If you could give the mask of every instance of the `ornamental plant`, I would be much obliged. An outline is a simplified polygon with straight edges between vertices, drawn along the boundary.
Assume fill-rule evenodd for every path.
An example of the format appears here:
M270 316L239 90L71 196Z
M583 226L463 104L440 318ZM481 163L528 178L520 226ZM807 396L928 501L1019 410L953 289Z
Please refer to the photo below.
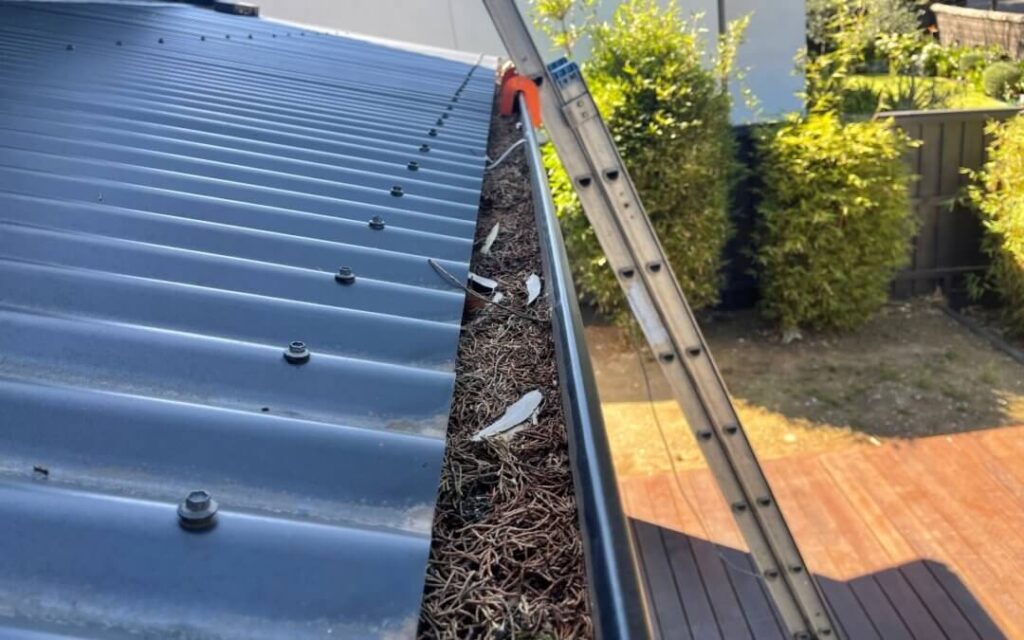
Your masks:
M729 116L732 104L728 88L735 52L747 21L735 22L719 44L718 54L707 67L704 34L697 21L684 19L674 2L663 8L656 0L631 0L620 5L609 23L589 25L591 56L581 69L662 243L679 283L694 309L716 304L722 282L723 248L731 233L728 211L731 187L739 171ZM554 198L577 284L582 294L607 315L619 318L626 309L622 293L551 145L545 148L545 159Z
M1011 330L1019 336L1024 334L1024 117L1019 115L1005 122L989 124L987 131L992 140L988 152L988 159L982 170L976 174L968 195L979 211L986 232L983 248L990 258L990 266L985 280L976 284L974 293L979 294L988 288L994 290L1004 302L1003 314Z
M863 324L887 299L889 283L895 272L907 261L909 245L915 230L908 196L909 173L902 159L912 141L899 129L884 121L843 122L833 110L794 117L778 128L763 130L759 142L760 164L764 186L755 258L761 281L761 312L787 334L804 328L820 330L851 330Z

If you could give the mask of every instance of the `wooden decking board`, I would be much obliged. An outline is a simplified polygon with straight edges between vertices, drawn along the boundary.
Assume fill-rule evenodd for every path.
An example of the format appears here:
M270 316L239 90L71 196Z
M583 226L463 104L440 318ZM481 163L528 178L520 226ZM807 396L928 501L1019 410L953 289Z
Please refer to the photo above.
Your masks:
M928 610L936 623L948 638L970 640L979 638L977 633L960 611L951 597L927 568L921 563L913 563L899 568L899 574L909 582L917 596Z
M746 639L751 638L751 634L728 575L715 548L715 544L710 542L704 537L695 537L690 540L693 556L700 580L706 592L722 635L729 638ZM652 499L657 498L675 506L677 518L688 517L693 520L695 517L688 501L674 499L678 493L673 491L674 478L670 475L661 475L647 480L645 484Z
M820 461L815 459L802 466L800 472L807 474L815 480L818 490L814 495L800 496L804 502L816 504L819 510L818 520L830 523L827 533L829 537L842 542L846 550L842 557L844 561L842 568L844 575L854 575L864 572L866 566L874 569L892 565L889 556L860 516L848 508L848 503L830 475ZM862 608L868 615L874 628L882 638L897 640L912 640L912 636L893 604L883 585L871 574L849 580L849 584ZM910 592L912 587L901 576L887 585L889 590Z
M1006 570L1019 565L1021 550L1016 532L1010 531L1004 526L1002 515L993 509L984 507L985 503L995 504L1004 498L977 492L975 476L984 476L984 470L958 469L958 473L950 474L949 470L957 461L944 458L941 463L921 464L916 456L903 456L907 476L929 477L930 486L936 488L925 492L933 511L942 517L962 544L948 550L960 573L965 574L970 565L977 571L987 567L993 580L979 583L980 594L998 594L1000 598L1015 600L1017 611L1024 611L1024 576L1018 571ZM1024 617L1015 617L1014 626L1024 625ZM974 491L964 491L968 485L975 486ZM918 452L925 455L930 450L923 448ZM985 554L978 553L979 549L985 549Z
M663 542L666 547L671 567L676 579L675 583L685 610L692 636L696 638L714 640L722 637L710 598L714 597L714 591L706 585L696 559L698 551L693 548L690 537L679 531L662 529ZM660 476L649 480L646 484L649 499L657 508L668 509L669 514L659 515L659 519L669 517L679 520L681 504L674 497L672 490L668 483L673 481L672 476ZM694 580L693 576L700 576L700 580Z
M850 585L862 608L870 613L871 620L879 636L887 640L914 640L912 635L885 591L874 576L868 575L850 580Z
M648 596L654 620L662 638L688 640L692 638L681 598L676 587L667 552L664 546L659 526L651 522L655 520L655 515L652 511L643 486L623 490L633 514L632 527L641 556L641 560L648 589Z
M767 594L754 566L738 528L730 512L721 508L722 498L711 476L707 474L690 474L682 473L674 485L677 491L686 492L680 498L686 506L686 516L704 531L704 539L708 538L705 526L719 533L716 537L719 558L730 580L748 626L756 639L777 640L783 637L782 628L776 612L769 602Z
M795 538L800 541L802 554L809 570L818 575L840 575L830 552L837 542L833 534L818 535L819 531L829 528L830 523L818 517L812 510L813 505L802 498L814 491L811 480L805 472L808 463L807 459L789 473L785 481L773 483L773 491L783 510ZM819 586L827 599L846 637L872 639L880 637L873 624L848 583L841 580L824 579L819 581Z
M972 567L978 579L972 591L979 599L1004 598L1000 591L1003 586L989 560L979 555L977 550L982 542L973 524L952 510L947 510L943 500L932 502L928 493L921 490L914 478L925 478L924 482L934 482L934 478L930 478L919 469L910 474L905 468L910 462L909 451L900 449L904 454L901 460L887 450L872 453L876 463L863 469L863 476L877 479L871 485L872 492L883 501L885 513L902 531L906 539L921 553L921 557L931 559L940 558L955 569L959 575L968 575L967 569ZM862 455L858 453L850 457L855 460L862 460Z
M849 639L909 640L995 640L1024 637L1024 427L946 436L767 462L765 466L775 494L808 563ZM785 635L728 509L708 470L694 470L679 475L621 479L626 506L637 534L649 591L663 591L653 594L662 638L783 639Z
M925 562L926 566L954 601L961 612L968 620L978 636L984 640L1004 640L1006 636L1002 633L988 613L967 589L961 580L946 567L934 562Z

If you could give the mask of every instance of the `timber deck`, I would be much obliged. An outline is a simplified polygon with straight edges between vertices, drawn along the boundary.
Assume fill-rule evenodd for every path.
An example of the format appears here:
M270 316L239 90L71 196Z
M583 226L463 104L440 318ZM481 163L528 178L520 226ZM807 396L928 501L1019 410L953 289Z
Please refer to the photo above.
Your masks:
M765 461L764 466L775 494L806 560L849 639L957 640L1024 637L1024 426L897 442L830 453ZM648 597L659 636L668 639L785 639L784 634L739 533L709 471L703 469L671 474L627 477L619 482L641 558Z

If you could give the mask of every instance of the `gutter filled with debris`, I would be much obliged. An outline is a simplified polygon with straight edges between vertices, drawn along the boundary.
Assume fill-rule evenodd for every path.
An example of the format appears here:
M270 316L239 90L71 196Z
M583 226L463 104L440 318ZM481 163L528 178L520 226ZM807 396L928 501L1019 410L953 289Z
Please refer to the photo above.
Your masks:
M517 121L494 114L488 153L495 159L485 177L470 286L458 356L456 384L419 631L420 638L605 637L648 637L636 560L618 495L572 282L535 135L527 116Z

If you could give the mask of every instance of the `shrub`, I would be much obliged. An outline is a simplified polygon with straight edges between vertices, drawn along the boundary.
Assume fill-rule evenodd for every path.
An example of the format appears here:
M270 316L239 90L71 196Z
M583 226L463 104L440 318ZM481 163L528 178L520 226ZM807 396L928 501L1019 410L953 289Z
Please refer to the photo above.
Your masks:
M991 63L1000 60L1003 54L999 47L964 46L958 45L942 45L933 41L925 45L917 56L918 65L922 73L926 75L961 80L973 81L979 79L984 68Z
M908 185L910 177L902 157L912 143L906 135L883 120L843 124L835 113L828 112L792 119L780 127L762 131L758 144L764 188L755 258L762 284L762 312L786 331L802 328L823 329L852 329L862 324L886 301L889 282L895 271L906 262L915 225L909 211Z
M869 84L861 82L855 82L847 85L842 89L840 108L841 113L853 115L870 115L878 111L882 101L882 93Z
M912 110L929 110L945 107L949 100L949 92L940 88L934 78L925 78L917 76L896 76L891 84L887 86L880 96L879 109L883 111Z
M862 16L864 28L858 33L859 45L864 52L869 55L879 37L903 34L920 34L920 3L908 0L821 0L806 0L807 20L807 37L810 45L815 49L828 51L833 47L836 31L835 16L842 11L851 9Z
M971 199L979 211L986 231L983 247L991 261L986 284L995 290L1004 302L1004 315L1011 330L1018 335L1024 335L1024 116L1018 116L1006 122L990 124L987 132L993 139L988 151L988 159L983 169L976 174L974 183L969 191Z
M999 99L1006 99L1010 89L1018 84L1022 76L1022 69L1014 63L1003 61L990 64L985 70L982 77L982 87L986 95Z
M683 19L674 3L662 9L655 0L632 0L619 7L610 23L594 26L590 33L593 49L583 71L595 99L609 127L690 305L697 309L717 303L722 282L723 248L732 231L728 216L729 190L738 170L730 122L731 101L727 87L728 55L719 57L715 71L702 66L706 48L697 24ZM570 183L551 148L544 152L555 202L578 285L582 293L608 315L617 316L626 308L617 282L576 199Z

